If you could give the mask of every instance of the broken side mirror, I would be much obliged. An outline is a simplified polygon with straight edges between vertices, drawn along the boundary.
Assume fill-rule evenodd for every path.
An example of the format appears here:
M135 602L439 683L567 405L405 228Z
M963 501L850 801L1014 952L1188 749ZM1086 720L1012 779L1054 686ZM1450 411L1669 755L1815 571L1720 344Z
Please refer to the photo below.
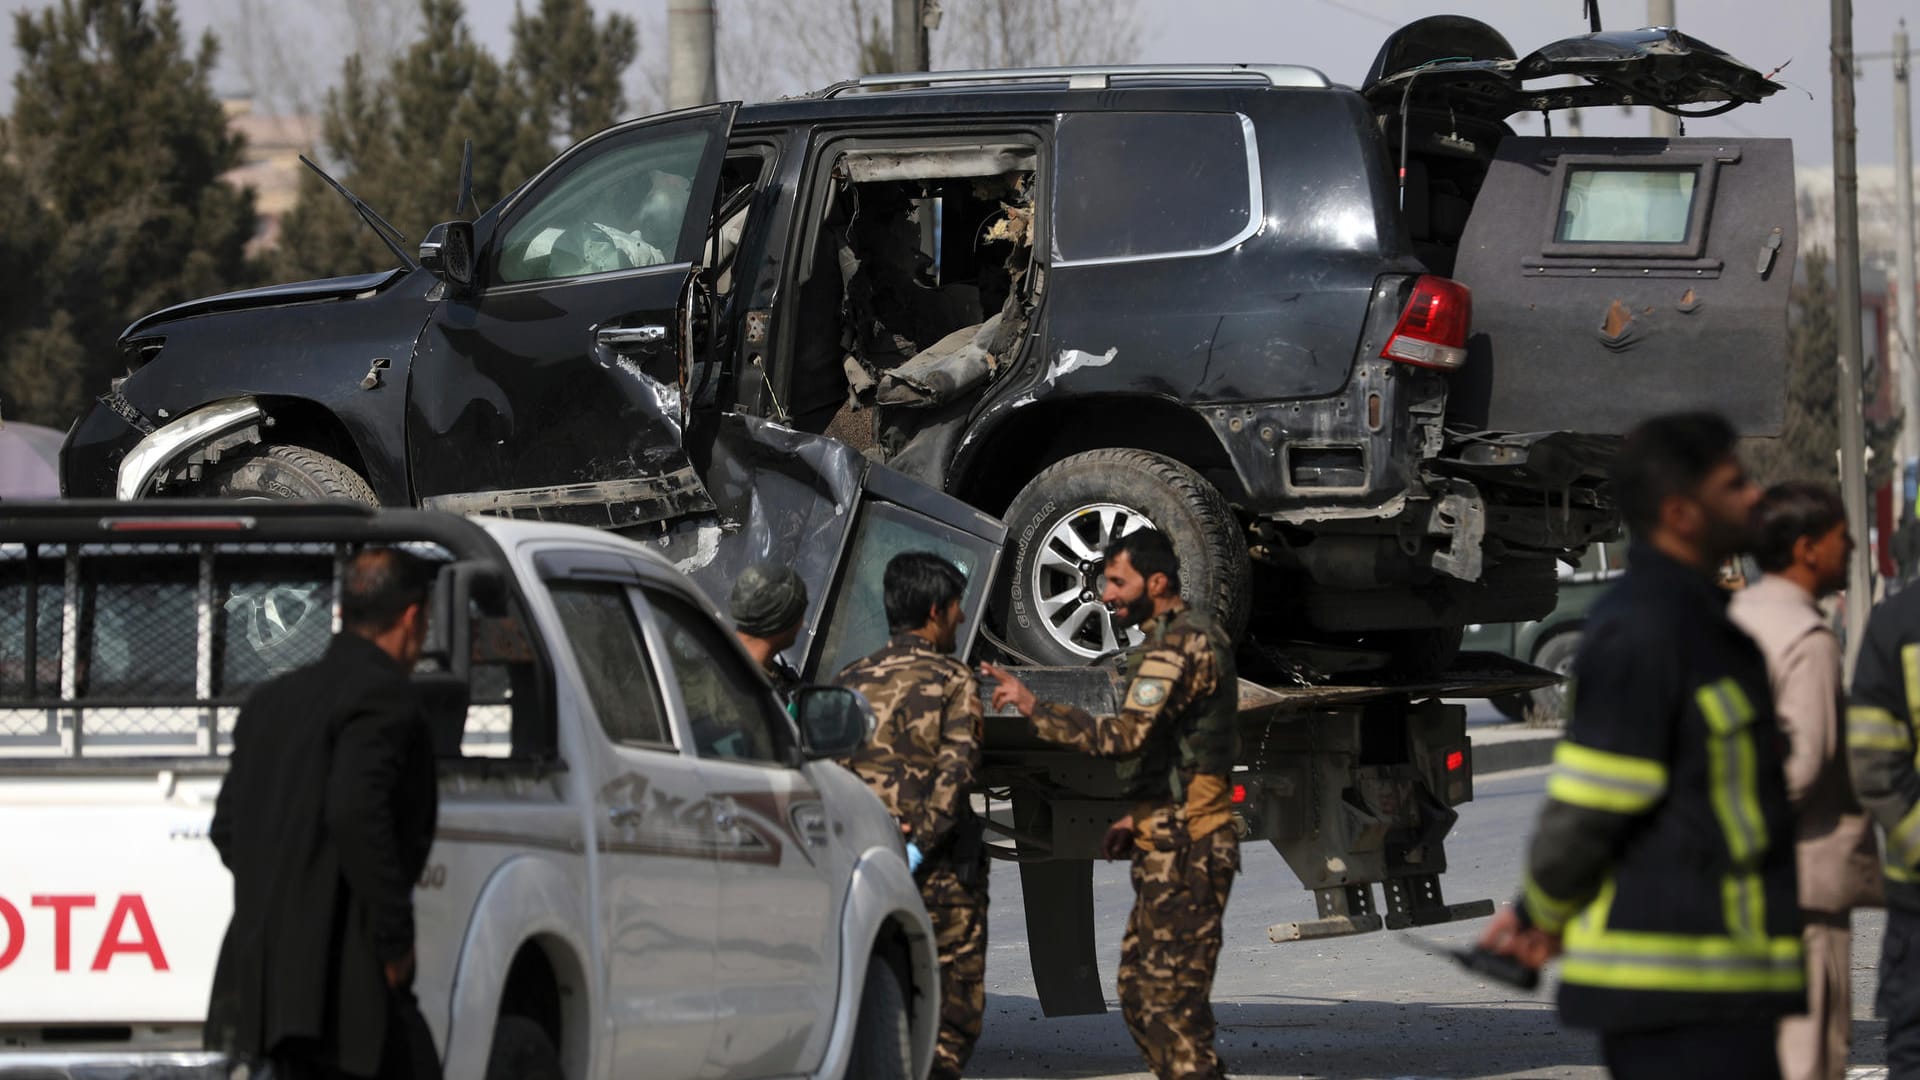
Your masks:
M428 232L419 247L420 264L451 286L463 289L471 285L473 280L474 231L471 222L456 220L435 225Z
M801 732L804 756L813 759L845 756L866 743L875 727L876 718L867 700L858 692L846 688L826 686L806 686L797 691L794 698L794 713Z

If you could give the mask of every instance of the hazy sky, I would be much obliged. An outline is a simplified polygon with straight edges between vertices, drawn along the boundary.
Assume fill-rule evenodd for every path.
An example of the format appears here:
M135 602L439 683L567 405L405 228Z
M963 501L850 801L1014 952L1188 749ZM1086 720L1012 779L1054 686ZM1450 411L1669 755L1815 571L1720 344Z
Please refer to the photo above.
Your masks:
M1385 33L1417 17L1447 10L1480 18L1498 27L1522 53L1554 39L1585 32L1580 0L1391 0L1138 0L1143 27L1143 61L1263 61L1305 63L1319 68L1335 81L1352 84L1362 78ZM1790 84L1767 101L1720 118L1690 123L1689 134L1764 135L1793 137L1799 164L1817 165L1831 162L1831 98L1827 52L1829 7L1819 0L1676 0L1679 26L1765 72L1792 60L1779 77ZM1860 163L1891 163L1892 65L1881 60L1863 61L1857 85ZM1911 13L1920 31L1920 0L1854 0L1855 47L1863 53L1889 51L1897 18ZM498 54L504 54L515 0L467 0L470 22L476 35ZM655 39L644 47L649 59L660 56L658 37L668 0L601 0L595 7L634 14ZM225 24L242 0L176 0L192 29ZM1611 110L1588 110L1589 133L1642 134L1648 129L1644 109L1627 115ZM1608 28L1636 27L1646 22L1645 0L1600 0ZM329 50L327 34L312 40L312 62L321 73L337 72L341 43ZM11 101L15 55L10 48L0 54L1 100ZM269 7L292 18L325 0L274 0ZM225 63L219 90L244 93L245 79ZM10 10L41 5L31 0L0 0ZM1521 130L1538 131L1537 118L1521 122ZM723 20L731 0L717 0ZM947 0L950 9L969 0Z

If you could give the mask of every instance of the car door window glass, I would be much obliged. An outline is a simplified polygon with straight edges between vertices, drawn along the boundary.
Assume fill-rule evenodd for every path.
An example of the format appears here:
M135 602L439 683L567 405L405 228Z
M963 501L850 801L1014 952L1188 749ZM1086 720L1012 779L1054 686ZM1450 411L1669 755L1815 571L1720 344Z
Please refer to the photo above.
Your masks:
M1094 262L1206 253L1233 245L1256 229L1261 211L1251 125L1232 113L1173 114L1087 113L1068 116L1059 124L1053 204L1056 258L1069 262Z
M595 711L606 734L616 743L656 747L673 745L659 697L657 679L644 648L626 587L615 583L570 582L550 585L550 592Z
M992 543L895 504L868 501L861 509L861 518L820 635L823 642L808 676L819 681L831 678L847 664L880 648L890 636L884 608L882 584L886 565L895 555L908 551L928 551L951 561L967 580L961 604L964 612L982 611L982 595L991 578ZM962 625L956 654L964 656L976 627L970 622Z
M496 279L507 283L556 279L675 263L694 184L711 132L685 131L671 136L640 141L609 149L561 178L514 218L501 244Z
M785 722L763 679L749 667L715 621L679 597L649 590L647 596L664 639L671 671L685 707L696 752L705 758L778 762L784 743L777 730Z

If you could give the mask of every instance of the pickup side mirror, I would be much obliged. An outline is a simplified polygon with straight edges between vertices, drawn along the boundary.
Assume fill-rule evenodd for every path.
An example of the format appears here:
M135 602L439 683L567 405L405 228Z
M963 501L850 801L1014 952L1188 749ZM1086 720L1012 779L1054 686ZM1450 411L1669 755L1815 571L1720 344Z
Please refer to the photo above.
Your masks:
M875 715L865 697L854 690L828 686L808 686L799 689L794 696L794 711L801 733L804 755L810 759L844 756L867 742L876 726Z
M420 264L450 285L460 289L472 285L473 270L474 233L472 223L467 221L451 221L435 225L428 232L419 247Z

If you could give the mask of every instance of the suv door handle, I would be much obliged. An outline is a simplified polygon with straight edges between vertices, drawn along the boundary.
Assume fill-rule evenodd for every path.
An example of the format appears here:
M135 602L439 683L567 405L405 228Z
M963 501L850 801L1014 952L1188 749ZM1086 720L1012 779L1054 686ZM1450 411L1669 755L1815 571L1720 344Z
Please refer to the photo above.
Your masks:
M655 324L633 327L601 327L595 333L595 339L598 344L616 352L625 352L662 343L667 340L667 327Z

